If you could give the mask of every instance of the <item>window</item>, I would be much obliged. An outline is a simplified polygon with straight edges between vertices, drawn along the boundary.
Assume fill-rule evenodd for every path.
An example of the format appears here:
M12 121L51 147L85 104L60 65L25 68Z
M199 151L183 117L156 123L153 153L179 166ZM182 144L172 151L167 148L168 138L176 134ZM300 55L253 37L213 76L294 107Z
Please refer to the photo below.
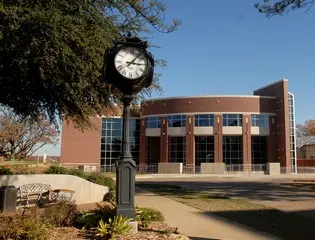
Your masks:
M147 117L146 120L147 128L160 128L160 117Z
M266 141L266 137L260 136L252 136L251 139L251 148L252 164L266 164L267 160L267 152L266 148L267 146Z
M212 136L196 136L195 139L195 156L196 165L199 166L203 162L214 162L214 137Z
M169 162L177 162L184 163L185 161L185 137L170 137L169 152Z
M212 114L198 114L200 115L195 115L195 126L198 127L209 126L213 126L214 124L214 115Z
M269 116L265 114L252 114L251 117L251 124L252 126L263 127L268 128L269 126Z
M119 158L121 153L122 141L122 118L102 118L102 129L101 134L102 132L101 143L101 153L100 155L101 167L103 171L112 171L112 167ZM130 130L131 152L134 161L139 162L139 158L140 126L140 120L135 118L130 118Z
M223 159L224 163L229 165L232 164L243 164L243 160L242 143L242 136L223 136Z
M186 116L184 115L175 115L173 116L168 116L168 127L185 127L186 125Z
M223 114L223 126L242 126L242 114Z
M295 106L294 95L291 93L288 94L289 108L289 113L290 139L290 156L291 162L292 172L296 172L296 132L295 113Z

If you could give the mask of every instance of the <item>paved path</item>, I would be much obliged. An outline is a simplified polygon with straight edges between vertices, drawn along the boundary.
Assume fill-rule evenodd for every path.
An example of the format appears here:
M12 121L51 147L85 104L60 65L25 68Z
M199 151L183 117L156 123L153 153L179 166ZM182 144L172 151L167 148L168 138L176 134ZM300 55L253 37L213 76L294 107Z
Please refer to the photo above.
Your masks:
M294 176L290 175L283 178L268 177L261 176L211 177L176 177L175 176L160 178L156 176L151 178L138 178L137 183L144 182L150 183L157 182L165 184L174 184L179 185L196 190L206 190L231 197L244 198L257 203L284 211L293 213L309 217L315 218L315 190L308 190L288 185L288 183L292 183L296 179L315 180L315 176Z
M179 228L179 232L188 236L192 239L199 240L217 240L215 239L230 240L277 240L278 238L265 233L258 232L241 225L215 216L204 212L189 206L177 202L171 199L153 194L154 193L149 193L137 188L136 191L136 204L142 207L152 207L161 211L165 217L166 223L172 226L175 226Z

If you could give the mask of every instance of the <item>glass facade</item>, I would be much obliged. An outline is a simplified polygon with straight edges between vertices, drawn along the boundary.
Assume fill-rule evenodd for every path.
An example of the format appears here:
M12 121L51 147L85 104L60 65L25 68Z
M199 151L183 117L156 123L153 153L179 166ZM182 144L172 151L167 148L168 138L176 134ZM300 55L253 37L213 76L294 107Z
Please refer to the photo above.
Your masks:
M196 136L195 139L195 164L198 166L200 166L202 162L214 162L214 137L212 136Z
M243 164L243 159L242 140L242 136L223 136L223 162L226 164Z
M176 162L185 163L185 137L169 137L169 145L168 152L169 150L168 157L169 157L168 161L171 162Z
M268 128L269 126L269 116L266 114L252 114L251 117L251 126L263 127Z
M197 114L199 115L195 115L195 126L198 127L204 127L213 126L214 124L214 115L212 114Z
M291 93L288 94L289 108L289 112L290 130L290 156L292 172L295 173L297 172L296 165L296 160L297 162L296 155L296 132L295 113L295 108L294 95Z
M101 154L100 158L101 168L102 171L112 171L112 167L114 167L115 162L119 159L121 151L122 143L122 129L123 127L122 122L122 118L103 118L102 121L101 149ZM130 118L130 130L131 152L134 160L138 165L139 159L139 154L140 120L136 118Z
M149 128L160 128L160 117L147 117L146 120L146 127Z
M242 126L242 114L223 114L223 126Z
M168 127L185 127L186 125L186 116L184 115L174 115L172 116L168 116Z
M266 164L267 162L267 141L266 137L262 136L252 136L251 139L251 150L252 164Z

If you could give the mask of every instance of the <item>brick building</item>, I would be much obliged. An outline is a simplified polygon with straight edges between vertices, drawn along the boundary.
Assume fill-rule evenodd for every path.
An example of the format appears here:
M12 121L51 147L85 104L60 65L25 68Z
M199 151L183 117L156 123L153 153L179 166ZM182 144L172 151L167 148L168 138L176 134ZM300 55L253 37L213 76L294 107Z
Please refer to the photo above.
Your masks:
M284 172L295 172L296 167L296 151L294 101L294 96L288 90L288 81L284 79L253 91L253 95L243 96L201 96L152 99L142 102L140 115L133 114L130 123L130 129L132 149L132 154L140 169L147 169L151 166L155 166L160 162L182 162L186 168L193 172L204 162L225 163L227 169L232 169L236 166L239 170L262 168L269 162L279 162ZM77 130L71 125L63 124L61 147L61 163L65 165L81 165L99 167L105 171L111 171L115 162L119 157L121 146L121 140L122 120L120 113L109 116L93 118L96 129L87 131L83 133Z

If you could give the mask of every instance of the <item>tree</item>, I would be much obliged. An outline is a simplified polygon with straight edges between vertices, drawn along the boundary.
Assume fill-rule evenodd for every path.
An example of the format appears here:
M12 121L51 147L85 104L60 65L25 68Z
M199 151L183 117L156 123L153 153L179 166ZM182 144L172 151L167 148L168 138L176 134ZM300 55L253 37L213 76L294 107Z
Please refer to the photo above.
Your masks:
M297 127L297 136L300 137L311 136L315 136L315 120L308 120L303 124L297 124L296 129Z
M269 17L276 15L283 15L293 10L304 8L305 8L308 12L313 5L314 5L315 1L315 0L279 0L275 1L269 0L263 0L263 3L256 3L255 6L258 10L260 12L265 14Z
M144 38L150 37L154 31L168 33L176 30L180 23L177 19L167 26L164 22L164 14L167 7L157 0L6 0L0 0L0 104L10 107L18 114L36 119L40 116L44 116L55 122L59 119L70 119L79 126L89 123L89 117L104 113L111 108L113 102L119 102L120 93L102 82L103 60L105 49L112 46L114 40L122 33L128 31ZM150 91L145 90L139 96L151 94L152 89L160 90L157 75Z
M35 151L47 144L57 144L59 135L58 131L48 120L42 119L35 121L29 118L25 118L15 114L11 109L4 107L0 107L0 155L9 160L16 159L23 159L28 155L32 155Z

